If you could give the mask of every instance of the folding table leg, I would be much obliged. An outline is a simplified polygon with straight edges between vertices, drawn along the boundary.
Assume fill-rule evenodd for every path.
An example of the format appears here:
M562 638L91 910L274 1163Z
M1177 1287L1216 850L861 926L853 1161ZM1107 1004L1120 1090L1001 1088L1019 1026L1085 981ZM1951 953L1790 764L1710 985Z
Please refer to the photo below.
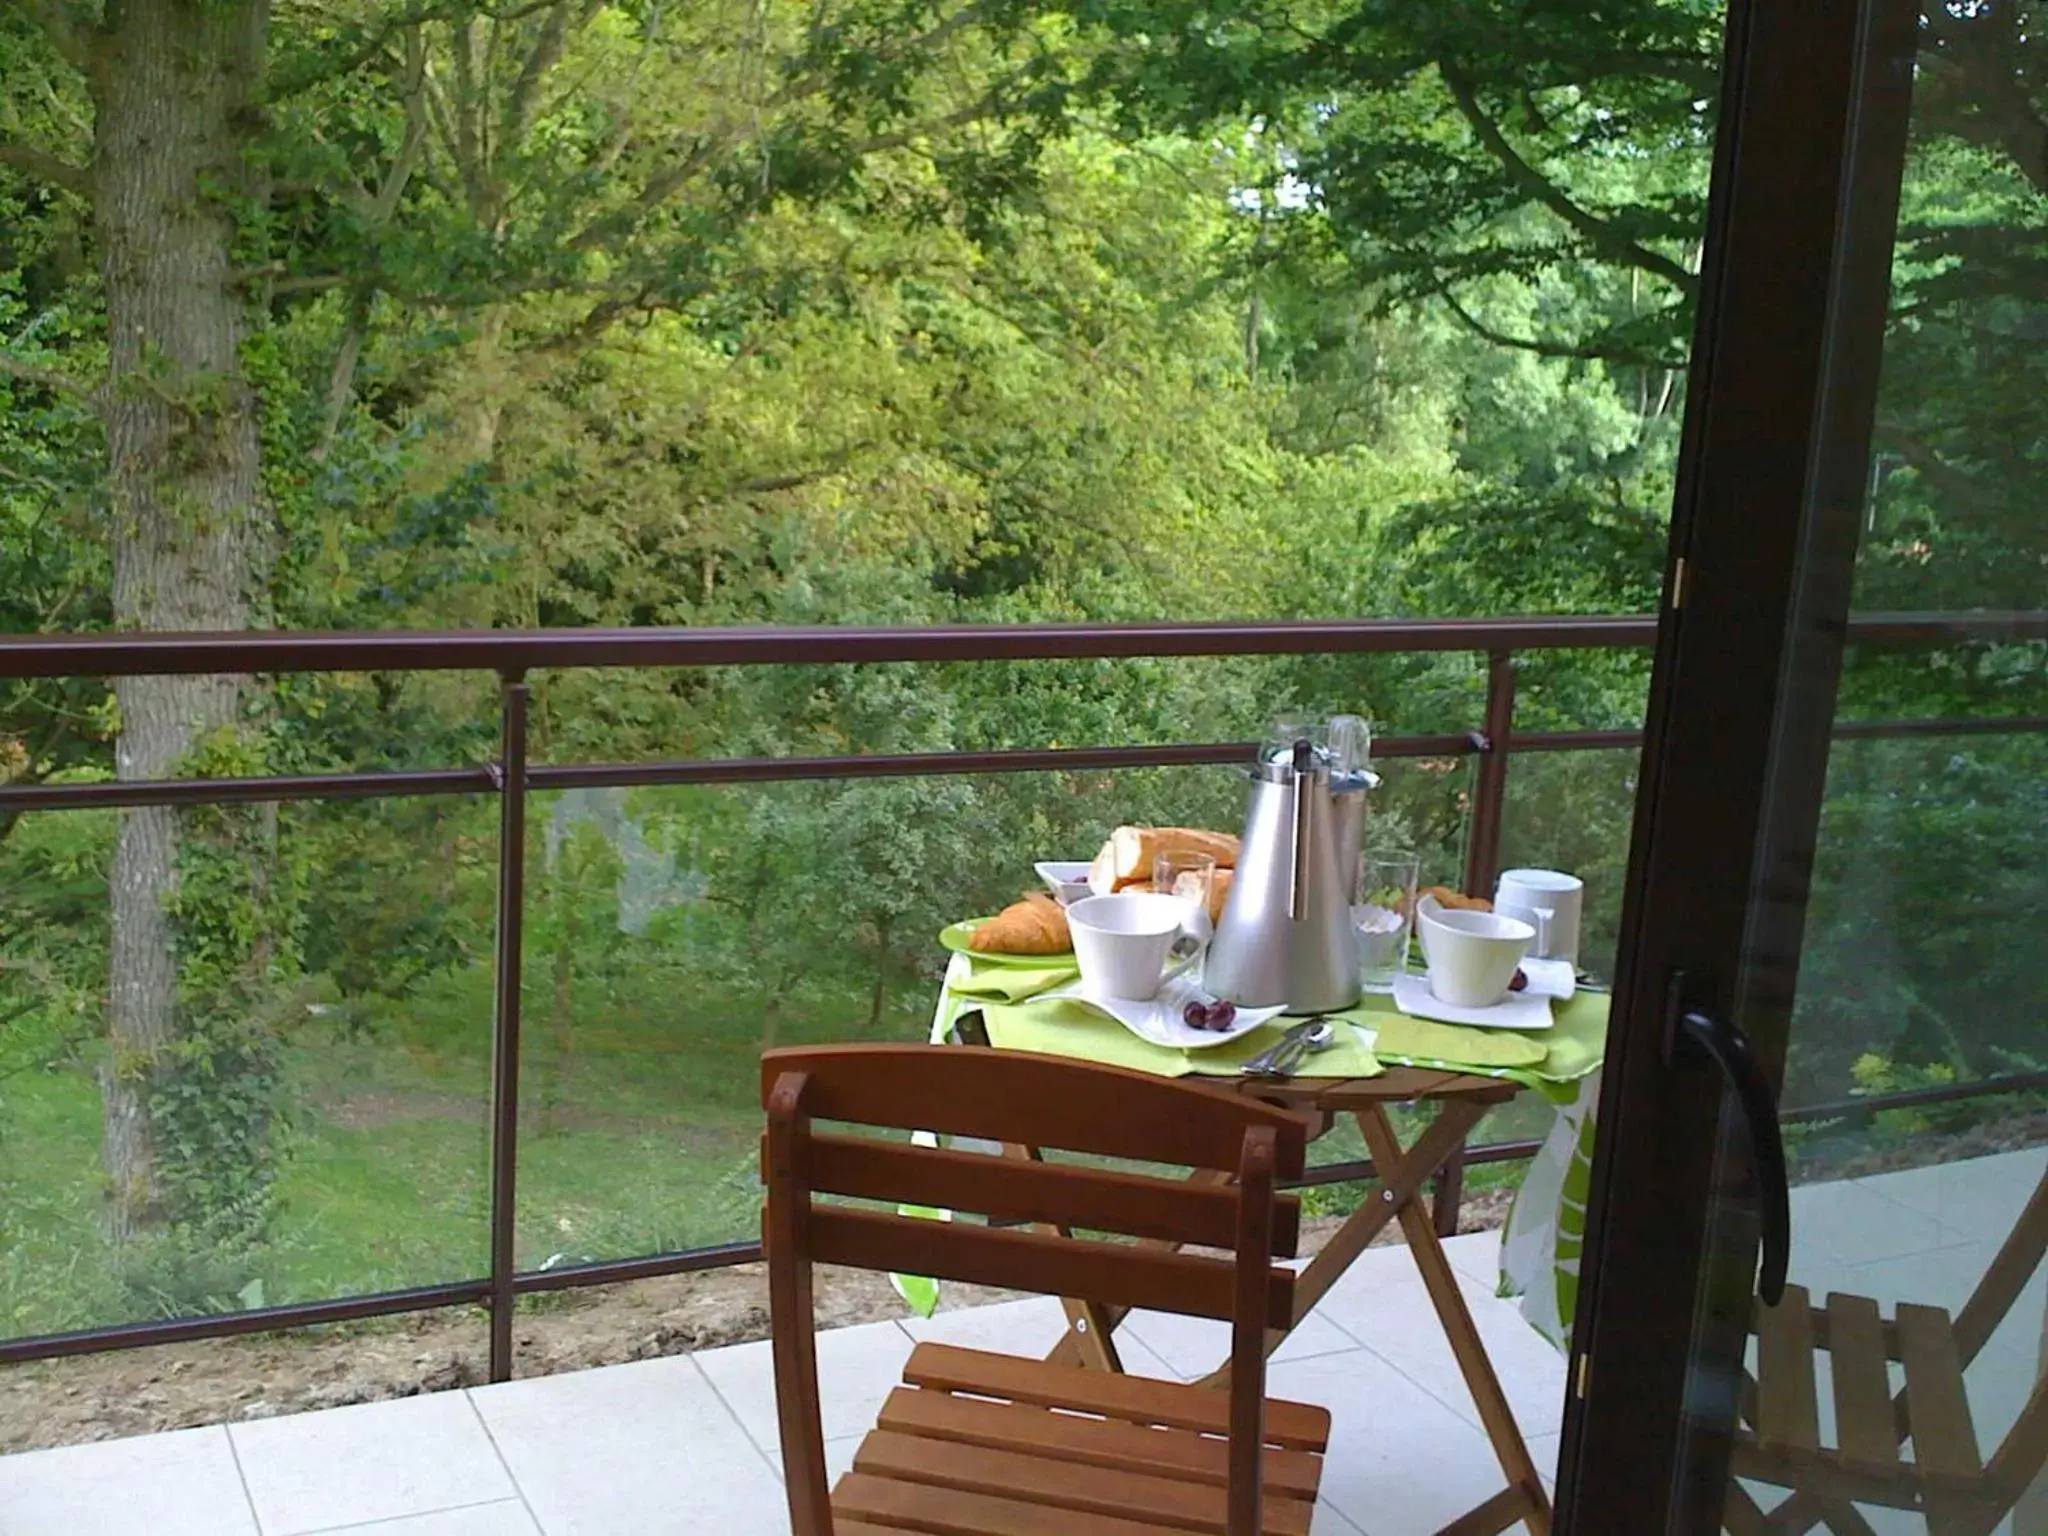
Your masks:
M1445 1161L1457 1151L1489 1106L1461 1100L1444 1100L1438 1116L1414 1146L1391 1162L1375 1156L1376 1180L1352 1215L1333 1233L1297 1279L1294 1322L1298 1325L1406 1204L1413 1202ZM1227 1363L1204 1379L1201 1385L1227 1391L1230 1373ZM1287 1337L1288 1330L1269 1329L1265 1352L1270 1356Z
M1111 1335L1122 1314L1111 1316L1111 1309L1099 1303L1063 1298L1062 1302L1068 1321L1068 1329L1047 1359L1057 1362L1117 1372L1123 1370ZM1043 1162L1040 1148L1019 1144L1004 1144L1004 1156L1020 1160ZM1073 1235L1066 1227L1038 1224L1033 1229L1066 1237Z
M1405 1205L1415 1200L1444 1161L1463 1145L1472 1128L1484 1114L1486 1106L1460 1101L1445 1101L1436 1120L1412 1148L1391 1162L1375 1156L1376 1180L1354 1212L1325 1243L1298 1278L1294 1322L1298 1325ZM1203 1386L1227 1391L1230 1375L1227 1363L1204 1379ZM1286 1338L1289 1330L1269 1329L1265 1352L1270 1356Z
M1479 1508L1489 1516L1508 1514L1493 1530L1503 1529L1517 1518L1524 1520L1533 1536L1550 1536L1552 1515L1549 1498L1505 1397L1429 1214L1413 1196L1400 1202L1399 1217L1411 1255L1417 1265L1498 1460L1518 1500L1490 1499ZM1384 1109L1374 1104L1358 1111L1357 1119L1371 1155L1381 1167L1401 1167L1405 1157Z
M1063 1298L1062 1303L1068 1319L1068 1329L1048 1359L1094 1369L1122 1373L1123 1367L1113 1337L1114 1330L1122 1316L1111 1317L1111 1309L1100 1303Z
M1068 1321L1068 1328L1045 1358L1053 1364L1120 1372L1124 1369L1112 1335L1130 1311L1127 1307L1071 1298L1061 1298ZM1190 1183L1229 1183L1232 1176L1218 1170L1198 1170L1190 1177ZM1040 1150L1028 1147L1006 1147L1006 1155L1042 1161ZM1154 1240L1141 1240L1136 1246L1173 1251L1180 1245ZM1066 1228L1040 1228L1055 1231L1062 1236L1072 1236Z

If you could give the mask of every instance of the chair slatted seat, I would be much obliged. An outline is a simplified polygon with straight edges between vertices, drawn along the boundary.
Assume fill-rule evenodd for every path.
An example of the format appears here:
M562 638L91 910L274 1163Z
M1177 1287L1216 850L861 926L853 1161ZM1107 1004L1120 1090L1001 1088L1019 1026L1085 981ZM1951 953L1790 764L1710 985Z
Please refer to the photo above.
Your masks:
M2014 1425L1986 1459L1964 1377L2048 1252L2048 1173L2044 1175L2024 1212L1960 1313L1902 1301L1889 1322L1871 1297L1831 1292L1819 1306L1802 1286L1788 1286L1778 1307L1756 1309L1757 1367L1736 1439L1732 1466L1736 1477L1793 1488L1793 1496L1766 1514L1742 1487L1731 1484L1724 1524L1739 1536L1830 1530L1838 1536L1863 1536L1873 1530L1856 1503L1911 1510L1924 1516L1931 1536L1987 1536L2026 1492L2048 1460L2048 1376L2038 1381ZM1832 1445L1822 1433L1816 1363L1828 1356L1833 1412ZM1894 1389L1895 1365L1904 1384Z

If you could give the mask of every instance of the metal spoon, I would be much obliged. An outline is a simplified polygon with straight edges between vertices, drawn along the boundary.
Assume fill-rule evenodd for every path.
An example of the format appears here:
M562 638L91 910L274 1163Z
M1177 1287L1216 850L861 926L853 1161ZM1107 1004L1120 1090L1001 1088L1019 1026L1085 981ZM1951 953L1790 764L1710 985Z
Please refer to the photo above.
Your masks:
M1311 1019L1289 1026L1280 1041L1242 1064L1239 1069L1242 1074L1258 1076L1270 1074L1281 1056L1291 1051L1314 1027L1316 1020Z
M1272 1065L1272 1076L1277 1077L1291 1077L1305 1057L1310 1057L1319 1051L1327 1051L1337 1036L1337 1027L1324 1017L1310 1022L1306 1032L1294 1040L1294 1048Z

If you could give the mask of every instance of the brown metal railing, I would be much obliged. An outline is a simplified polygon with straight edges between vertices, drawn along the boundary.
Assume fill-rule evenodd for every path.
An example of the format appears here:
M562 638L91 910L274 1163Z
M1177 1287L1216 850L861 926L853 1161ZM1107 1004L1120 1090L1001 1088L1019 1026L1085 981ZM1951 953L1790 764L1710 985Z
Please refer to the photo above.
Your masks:
M0 638L0 678L481 669L500 677L502 748L490 766L246 778L0 785L0 815L37 810L491 793L501 797L491 1112L490 1273L485 1277L332 1300L0 1341L0 1363L244 1334L459 1305L483 1305L490 1315L490 1379L510 1377L517 1296L658 1276L759 1259L758 1244L745 1243L531 1272L516 1269L515 1250L526 801L531 792L576 788L1168 767L1242 762L1251 749L1244 742L977 752L537 765L527 763L528 672L538 669L628 668L1468 652L1486 657L1487 694L1480 727L1467 733L1381 737L1373 750L1383 757L1475 757L1479 763L1467 840L1466 888L1489 889L1497 871L1511 751L1619 750L1640 744L1637 730L1514 731L1516 655L1524 650L1642 648L1654 641L1657 621L1651 616L1574 616L1453 620L1343 620L1266 623L951 626L916 629L857 628L176 634L110 633ZM2048 640L2048 612L1877 615L1852 622L1851 639L1868 646ZM1842 722L1842 736L1918 736L2044 731L2048 716L1987 719ZM1449 1165L1435 1192L1438 1226L1454 1231L1463 1167L1529 1156L1534 1142L1472 1147ZM2041 1086L2028 1078L1941 1089L1949 1099ZM1313 1183L1371 1176L1369 1162L1318 1168ZM1893 1101L1856 1100L1859 1113Z

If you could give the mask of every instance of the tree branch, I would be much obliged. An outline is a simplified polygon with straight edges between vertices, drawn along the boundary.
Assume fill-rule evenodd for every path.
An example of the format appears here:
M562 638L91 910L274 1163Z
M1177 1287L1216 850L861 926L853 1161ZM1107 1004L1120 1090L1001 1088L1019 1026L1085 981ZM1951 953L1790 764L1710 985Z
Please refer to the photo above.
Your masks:
M279 261L236 270L234 276L237 282L245 285L265 283L270 296L323 291L347 285L353 279L349 273L293 273L285 262Z
M720 123L694 143L681 159L648 179L632 206L590 224L568 242L570 249L586 250L629 235L709 164L719 152L738 140L743 132L729 120ZM893 60L919 50L928 50L992 13L997 0L975 0L918 35L872 54L876 61ZM763 112L790 106L826 91L834 80L829 69L819 69L789 80L758 103ZM907 141L910 135L891 134L874 141L880 148Z
M1967 14L1935 3L1921 6L1925 28L1918 62L1927 84L1916 89L1916 113L1933 125L1959 138L2005 154L2039 192L2048 193L2048 128L2029 91L2022 61L2027 41L2019 7L1972 8Z
M862 442L844 446L827 455L820 463L810 468L777 475L757 477L726 487L721 494L728 497L769 494L803 487L842 472L857 455L876 446L873 442Z
M1483 146L1504 167L1512 181L1608 257L1666 279L1690 297L1696 293L1697 277L1672 259L1637 243L1579 205L1524 158L1482 110L1470 82L1448 61L1439 60L1439 72L1460 111Z
M17 170L47 186L69 192L83 199L90 199L93 188L89 171L84 167L75 165L55 154L30 145L0 138L0 164Z
M89 51L87 36L88 22L63 0L23 0L23 7L32 23L39 29L62 58L83 74L89 67Z
M568 42L569 0L559 0L542 24L540 34L527 56L509 93L502 113L501 142L506 149L514 151L527 140L536 117L541 84L564 56ZM593 11L587 4L579 21L579 28L591 18Z
M1936 449L1896 417L1880 417L1876 427L1879 445L1895 452L1932 488L1951 503L1981 518L2007 511L1983 481L1945 460Z
M453 22L469 16L483 16L502 22L515 21L555 5L559 0L528 0L501 7L477 4L475 0L444 0L440 3L414 7L386 19L383 25L373 30L357 48L339 58L288 74L283 74L271 83L266 99L279 102L329 80L351 74L387 51L392 39L405 29L436 21Z
M55 391L77 400L90 402L93 392L91 388L62 371L27 361L0 350L0 374Z
M1491 343L1552 358L1608 362L1651 369L1669 369L1672 365L1670 359L1618 346L1604 346L1598 343L1584 344L1557 343L1512 335L1487 325L1463 306L1446 284L1431 284L1434 295L1441 299L1456 319L1475 334Z

